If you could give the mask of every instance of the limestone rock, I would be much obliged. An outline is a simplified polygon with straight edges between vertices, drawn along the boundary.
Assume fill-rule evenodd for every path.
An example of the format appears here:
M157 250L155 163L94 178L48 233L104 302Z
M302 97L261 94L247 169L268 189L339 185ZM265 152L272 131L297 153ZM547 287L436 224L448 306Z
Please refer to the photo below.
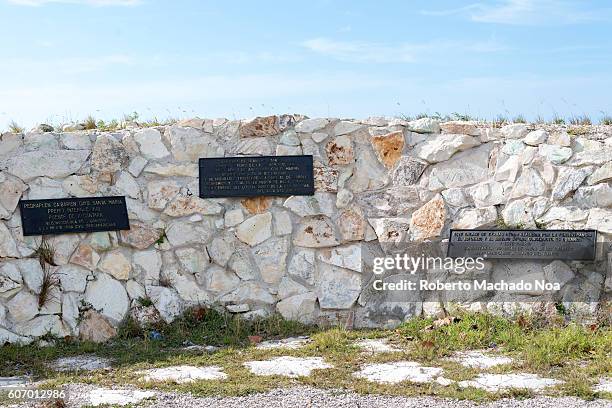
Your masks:
M228 234L224 235L217 236L212 240L211 244L207 247L207 251L211 258L214 262L221 266L225 266L234 252L235 250L235 238L231 235Z
M90 196L98 191L100 187L103 187L103 182L99 181L91 176L85 175L80 176L76 175L66 178L62 183L62 187L65 192L72 196L79 197L85 197Z
M322 309L347 309L351 308L357 299L361 291L361 277L358 273L332 265L324 263L319 263L317 270L316 287L319 304Z
M170 224L169 225L166 230L166 236L171 246L176 247L190 244L199 245L208 242L214 231L214 228L209 220L205 220L202 222L197 224L185 221L175 221Z
M21 259L16 262L21 273L23 281L30 290L36 294L40 293L43 282L44 277L44 273L39 261L36 259Z
M313 217L303 218L300 223L294 236L293 241L295 245L314 248L335 246L339 244L337 240L333 224L330 219L324 216L315 216Z
M568 133L564 131L560 131L562 132L555 132L551 134L548 138L547 143L551 145L557 145L565 147L570 147L571 145L571 139Z
M343 208L347 206L353 199L354 195L353 194L350 190L346 189L342 189L338 191L336 198L336 207L339 208Z
M198 163L168 164L151 163L143 170L147 173L159 175L165 177L198 177Z
M56 180L44 177L41 177L29 183L30 189L28 193L28 198L31 199L59 198L64 198L68 196L63 189L62 183Z
M487 207L475 209L465 209L460 212L453 224L453 228L462 229L475 229L488 226L491 226L495 224L497 219L497 212L495 206Z
M129 301L126 290L120 282L103 273L98 273L95 280L88 283L85 293L85 301L92 305L94 309L99 310L101 314L110 320L114 323L118 323L124 318L127 313L129 305Z
M269 211L265 213L254 215L241 223L236 229L236 235L241 241L246 243L251 246L254 246L262 242L271 237L272 232L271 227L272 219L272 215Z
M4 263L0 264L0 298L9 298L20 290L22 286L22 277L20 272L16 265L12 263Z
M327 166L320 165L320 163L316 162L313 170L314 172L314 183L316 191L321 191L334 192L338 191L338 185L339 173L337 169Z
M573 153L572 149L568 147L564 147L555 145L545 144L541 144L539 148L538 154L542 156L551 163L559 165L569 160Z
M182 267L192 274L201 273L210 265L210 261L204 250L189 248L185 248L183 249L177 249L176 253L178 260ZM160 265L161 268L161 262Z
M84 165L90 153L89 150L45 150L43 151L37 151L27 152L17 156L12 156L5 161L6 164L0 164L0 169L5 169L12 174L26 182L42 176L55 179L64 178L79 171Z
M272 146L268 138L262 137L251 137L253 138L244 139L239 141L229 150L232 155L272 155L274 151Z
M480 144L479 140L471 136L452 134L444 134L416 146L415 149L415 155L421 159L431 163L436 163L447 160L457 152L469 149Z
M503 153L509 156L522 154L521 153L526 149L526 145L520 140L512 140L512 139L506 141L501 151Z
M300 155L304 154L303 153L302 148L298 146L287 146L278 144L276 148L276 153L275 151L276 156Z
M279 125L277 116L268 116L266 117L257 117L249 121L242 123L239 130L240 136L244 138L247 137L260 137L273 136L280 133Z
M117 334L116 329L100 314L93 310L89 310L84 313L82 322L79 326L79 338L84 341L90 341L96 343L102 343L107 341Z
M449 121L440 124L441 132L449 134L460 134L474 136L480 136L480 131L475 122L467 121Z
M299 278L311 285L315 284L314 283L315 257L315 250L300 248L296 248L288 267L288 274Z
M446 218L446 207L443 198L438 195L412 214L410 225L410 232L413 240L422 240L437 237L441 234Z
M538 197L543 195L547 189L547 185L541 177L537 170L533 168L525 167L515 184L511 194L511 198L520 198L525 196Z
M574 278L575 275L571 268L565 263L559 260L555 260L543 268L544 274L547 282L558 283L562 287L567 283Z
M198 158L217 157L223 157L224 153L224 149L212 135L205 133L193 128L185 128L173 126L166 129L164 136L169 142L171 146L171 152L176 161L180 161L197 162Z
M71 292L84 293L86 289L87 284L91 271L75 265L66 265L56 269L56 274L58 278L63 292Z
M511 156L506 158L506 160L502 161L498 160L497 165L495 172L494 179L496 181L506 181L515 182L516 178L521 167L521 161L519 156Z
M280 299L284 299L289 297L308 292L307 288L288 277L283 277L280 282L278 286L278 295Z
M270 197L265 197L262 196L258 197L252 197L241 200L241 203L246 210L251 214L261 214L267 211L271 207L272 201Z
M548 138L548 134L545 130L541 129L539 129L528 133L524 139L523 140L524 143L531 146L537 146L545 142Z
M588 212L580 209L576 207L569 206L567 207L552 207L544 214L538 218L538 222L546 223L550 223L554 221L560 221L577 222L586 220L588 216Z
M362 210L356 206L351 208L347 208L342 211L336 221L338 230L342 241L359 241L364 239L366 230L366 221Z
M15 210L23 192L28 188L22 181L5 173L0 172L0 219L8 219Z
M528 128L526 124L518 123L514 123L516 124L511 124L503 126L500 131L503 138L508 139L521 139L525 137L529 132Z
M587 223L585 227L587 229L595 229L600 232L606 234L612 234L612 210L609 210L597 208L592 208L589 212Z
M595 170L592 175L588 178L587 183L590 185L594 185L600 183L606 182L612 180L612 160Z
M208 269L206 273L206 289L217 294L224 294L236 288L240 282L240 280L234 273L223 268L217 265L214 265Z
M317 192L312 196L291 196L285 201L283 205L298 215L302 217L316 215L326 215L331 217L335 210L334 196L329 193Z
M16 323L26 322L35 317L39 312L38 297L32 294L26 290L22 290L13 297L7 304L11 320Z
M589 187L581 187L577 189L574 195L574 200L581 208L602 207L612 207L612 186L606 183L602 183Z
M192 195L188 196L183 195L179 195L165 208L164 213L172 217L181 217L195 214L210 215L220 214L224 208L217 203L209 199L203 199Z
M0 258L16 258L20 256L20 254L17 249L17 245L15 241L10 232L4 223L5 222L0 221Z
M181 299L178 296L174 291L168 288L159 286L152 286L147 288L147 294L148 294L163 320L167 323L171 323L175 318L179 316L183 308Z
M306 119L302 121L295 126L295 131L303 133L311 133L323 128L329 124L331 120L323 118L316 118L314 119Z
M148 187L148 206L153 209L163 210L172 199L177 196L180 190L180 186L176 181L157 180L149 182Z
M151 128L142 129L134 134L134 139L138 146L142 155L146 158L152 160L162 159L170 155L170 153L162 141L162 135L157 129Z
M398 164L393 173L392 179L395 186L404 186L413 185L417 183L428 164L408 156L401 156Z
M124 171L120 173L115 184L115 187L130 197L136 199L140 199L141 195L140 187L136 180L127 172Z
M128 165L129 158L128 154L123 144L111 136L103 134L97 137L92 154L91 163L92 169L96 170L102 173L113 173Z
M441 192L442 197L443 197L447 205L460 208L468 206L470 204L462 188L450 188ZM479 189L483 187L475 186L476 190L467 190L471 192L480 197ZM487 188L487 194L489 194L489 188Z
M327 143L326 148L327 157L330 165L344 165L349 164L355 161L355 155L353 145L351 139L347 136L338 136L333 139Z
M99 270L113 276L116 279L121 280L125 280L129 279L131 270L131 263L129 259L119 250L115 250L106 254L103 260L99 266Z
M334 135L339 136L355 132L365 127L362 124L348 121L339 121L334 127Z
M502 184L495 181L481 183L467 189L467 192L474 202L474 205L478 208L488 207L504 203L506 199L504 188Z
M376 190L382 188L388 184L390 180L390 178L385 168L381 165L371 150L362 149L358 154L355 165L352 172L352 175L347 184L347 186L352 192L357 193L363 192L369 190Z
M295 130L291 129L284 132L283 133L280 138L279 142L284 145L289 146L300 146L301 143L299 138Z
M280 280L286 273L286 259L289 248L289 243L288 238L272 238L252 249L253 258L259 269L263 281L269 284L278 284Z
M310 292L308 293L298 294L284 299L277 303L276 308L277 312L287 320L297 321L306 324L313 324L315 320L316 301L317 297L314 293Z
M408 122L407 129L413 132L418 133L440 133L441 127L439 121L428 117L424 117L419 119Z
M244 217L243 213L241 209L234 209L236 210L232 210L226 211L226 212L224 216L224 224L228 227L232 227L239 224L243 221L244 221Z
M528 200L525 199L521 200L516 200L509 203L504 209L502 213L505 224L511 227L526 227L530 228L535 227L535 225Z
M374 230L379 241L384 243L391 242L397 243L406 241L408 232L410 228L410 219L399 217L394 218L370 218L368 221Z
M272 214L274 214L274 231L275 235L280 236L291 234L293 229L292 224L291 218L289 212L285 211L276 211Z
M254 281L246 281L248 282L243 282L232 292L220 298L221 302L237 304L249 303L262 304L273 304L277 301L261 283Z
M358 272L362 272L362 249L361 244L354 244L345 246L327 249L323 249L318 252L318 259L323 262L328 264L337 266L345 269L349 269Z
M156 242L161 237L161 231L146 224L138 222L132 222L129 230L124 230L120 231L121 241L131 247L142 250L148 248Z
M587 167L582 168L560 167L558 170L557 180L553 188L552 197L555 200L561 200L580 186L587 176L588 176L593 172L593 168Z
M389 169L393 168L400 158L404 147L404 137L403 132L400 131L394 132L384 135L376 136L371 137L371 143L373 148L376 153L379 160L385 167Z

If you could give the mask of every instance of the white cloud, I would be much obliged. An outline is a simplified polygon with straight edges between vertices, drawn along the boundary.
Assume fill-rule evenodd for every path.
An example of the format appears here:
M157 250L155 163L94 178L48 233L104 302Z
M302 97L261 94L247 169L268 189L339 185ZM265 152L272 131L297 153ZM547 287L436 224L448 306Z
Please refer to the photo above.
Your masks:
M398 44L390 44L356 41L338 41L326 38L315 38L303 42L302 46L316 53L334 58L341 61L360 63L412 63L424 58L429 55L440 53L459 52L485 53L498 51L505 48L493 40L472 43L453 41L441 41L419 44L402 43Z
M141 4L143 0L7 0L8 2L16 5L36 7L41 6L48 4L58 3L69 4L84 5L100 7L107 6L135 6Z
M498 0L484 3L474 3L463 7L445 10L433 10L422 11L422 14L435 16L456 15L463 15L476 22L515 25L556 25L575 24L596 21L604 21L610 19L612 9L608 8L596 10L588 10L583 6L587 3L574 0Z

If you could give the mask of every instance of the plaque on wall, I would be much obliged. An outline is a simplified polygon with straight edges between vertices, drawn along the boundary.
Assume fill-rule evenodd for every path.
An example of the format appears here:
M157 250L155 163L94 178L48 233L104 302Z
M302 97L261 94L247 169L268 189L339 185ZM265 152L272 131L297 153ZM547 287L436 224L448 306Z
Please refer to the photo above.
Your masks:
M300 155L298 156L267 156L245 157L205 158L199 159L199 197L204 198L237 197L270 196L314 195L313 157L309 155Z
M597 230L479 230L451 229L447 255L452 258L465 257L475 258L479 257L491 259L536 259L559 260L576 260L591 261L595 259L596 252Z
M111 197L98 197L28 200L21 200L19 204L21 216L23 236L71 233L123 230L130 229L126 204L125 196L113 196Z

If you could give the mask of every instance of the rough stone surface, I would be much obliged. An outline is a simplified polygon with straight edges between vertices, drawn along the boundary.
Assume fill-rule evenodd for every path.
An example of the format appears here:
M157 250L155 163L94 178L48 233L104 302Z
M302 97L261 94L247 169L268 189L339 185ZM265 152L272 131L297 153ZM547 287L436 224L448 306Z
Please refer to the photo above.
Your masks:
M141 380L150 382L167 381L178 383L189 383L201 380L220 380L229 377L222 370L222 368L217 366L200 367L190 366L173 366L169 367L152 369L140 372L143 376Z
M354 376L367 379L367 380L380 383L395 384L404 381L408 381L416 383L424 383L431 382L440 377L443 371L442 368L421 366L419 363L407 361L378 364L370 364L366 365L359 371L353 374Z
M56 360L51 363L51 367L56 371L90 371L107 369L111 369L111 360L93 355L80 355L82 356L67 357L63 357Z
M354 343L354 345L365 351L373 353L388 353L401 352L402 350L389 344L386 339L363 339L365 340L360 340Z
M302 376L309 376L314 369L322 369L333 368L330 364L324 362L323 358L319 357L311 357L303 358L283 356L263 361L250 361L243 364L248 367L253 374L262 376L277 375L285 376L295 378Z
M462 381L458 383L460 387L472 387L486 390L487 391L494 392L505 389L517 388L537 391L559 384L559 380L547 378L543 378L535 374L481 374L473 380Z
M472 351L456 353L450 360L455 361L466 367L482 369L487 369L501 365L511 364L513 361L510 357L491 355L479 350L472 350Z

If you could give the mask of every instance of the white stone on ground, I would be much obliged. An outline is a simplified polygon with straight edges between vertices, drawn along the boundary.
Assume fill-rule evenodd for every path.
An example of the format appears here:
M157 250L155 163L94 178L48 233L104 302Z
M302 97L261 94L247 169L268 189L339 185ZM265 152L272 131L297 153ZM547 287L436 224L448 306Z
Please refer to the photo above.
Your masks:
M193 382L197 380L215 380L224 379L228 377L226 373L222 372L222 368L217 366L200 367L190 366L174 366L170 367L158 368L142 371L139 374L144 374L143 381L172 381L178 383L186 383Z
M601 392L612 393L612 377L608 377L606 378L602 378L600 379L598 384L594 387L594 391L599 392Z
M108 359L92 355L80 355L82 356L65 357L55 360L51 365L52 368L57 371L68 371L81 370L90 371L102 369L107 369L111 368L111 361Z
M509 357L493 355L489 355L482 351L476 350L456 353L450 360L457 362L466 367L484 369L488 369L499 365L510 364L513 360Z
M117 405L124 406L130 404L137 404L143 400L155 396L155 392L149 391L122 389L97 388L88 392L87 399L90 406L111 405Z
M442 385L447 385L451 383L450 381L441 376L443 369L436 367L425 367L416 362L404 361L378 364L369 364L364 366L360 371L353 374L354 376L366 379L373 382L394 384L407 380L416 383L425 383L435 381Z
M324 362L323 357L315 357L303 358L284 356L262 361L255 361L245 362L244 365L249 368L252 373L256 375L266 376L273 375L280 375L294 378L302 376L309 376L313 369L320 369L331 368L334 367Z
M297 337L291 337L283 339L277 340L272 340L264 341L260 343L255 347L258 349L276 349L280 348L293 349L297 349L302 347L311 341L307 336L301 336Z
M505 389L516 388L534 390L541 390L547 387L553 386L562 383L558 380L549 378L542 378L536 374L520 373L515 373L511 374L481 374L472 380L458 382L460 387L473 387L486 390L490 392L494 392Z
M29 383L30 381L28 377L21 377L15 376L13 377L0 377L0 388L19 386L24 385Z
M387 339L364 339L354 343L354 345L362 349L362 350L374 353L380 353L401 352L402 350L391 345L389 345Z

